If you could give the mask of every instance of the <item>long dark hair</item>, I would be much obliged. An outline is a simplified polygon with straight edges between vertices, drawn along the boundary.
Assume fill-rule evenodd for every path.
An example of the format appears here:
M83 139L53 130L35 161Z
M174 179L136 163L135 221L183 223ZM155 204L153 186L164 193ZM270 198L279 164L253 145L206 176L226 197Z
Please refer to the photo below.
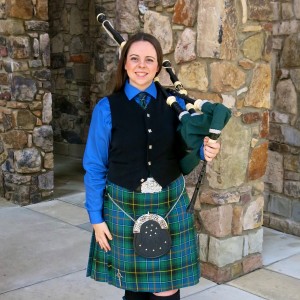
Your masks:
M127 73L125 69L125 65L127 57L128 52L131 46L134 42L142 41L146 41L152 44L156 51L157 57L158 67L158 71L156 75L161 71L163 59L163 54L161 46L158 40L152 35L147 33L139 32L128 39L122 50L120 58L118 64L116 74L116 84L114 90L115 92L120 91L123 87L128 77Z

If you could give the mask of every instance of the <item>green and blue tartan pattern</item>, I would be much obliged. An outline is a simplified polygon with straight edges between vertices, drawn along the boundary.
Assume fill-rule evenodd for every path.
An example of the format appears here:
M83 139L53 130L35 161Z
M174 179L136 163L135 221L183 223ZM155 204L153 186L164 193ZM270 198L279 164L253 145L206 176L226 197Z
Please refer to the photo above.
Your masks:
M194 223L193 215L187 213L186 209L189 199L185 190L183 194L169 215L166 219L170 230L172 241L172 246L170 252L163 256L153 259L147 259L139 256L134 253L133 244L133 228L134 222L127 216L107 197L104 203L104 216L108 226L114 239L110 243L112 251L107 252L103 251L95 240L94 232L92 236L88 266L86 274L97 281L106 282L120 288L133 291L146 292L158 292L186 287L197 284L200 277L200 269L197 238ZM107 191L117 204L129 214L135 220L142 215L148 213L158 214L164 218L170 209L180 195L184 186L184 178L181 176L167 187L159 193L148 194L132 192L116 185L110 183L107 187Z

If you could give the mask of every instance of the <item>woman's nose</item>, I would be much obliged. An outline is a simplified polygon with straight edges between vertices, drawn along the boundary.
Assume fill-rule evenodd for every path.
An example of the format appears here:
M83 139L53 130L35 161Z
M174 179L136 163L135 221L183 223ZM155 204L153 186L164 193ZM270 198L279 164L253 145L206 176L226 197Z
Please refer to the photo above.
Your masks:
M140 67L144 67L145 65L145 61L141 59L140 61L139 59L139 65Z

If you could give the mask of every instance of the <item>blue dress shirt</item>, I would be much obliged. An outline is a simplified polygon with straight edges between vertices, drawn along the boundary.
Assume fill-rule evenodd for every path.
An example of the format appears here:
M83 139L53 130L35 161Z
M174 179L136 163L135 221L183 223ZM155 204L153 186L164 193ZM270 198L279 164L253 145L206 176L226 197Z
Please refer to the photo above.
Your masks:
M108 159L109 147L111 139L111 130L112 126L110 106L108 98L104 97L94 108L87 141L83 159L83 166L86 172L84 179L86 194L85 206L88 212L91 224L95 224L104 222L102 213L103 209L104 191L106 184L106 180L108 169ZM129 101L139 101L137 96L141 91L133 86L128 82L126 82L124 90ZM155 84L153 83L144 91L149 95L146 99L147 105L151 101L157 101L157 92ZM177 98L177 100L182 107L185 107L184 100ZM203 145L200 150L200 156L202 160L204 158Z

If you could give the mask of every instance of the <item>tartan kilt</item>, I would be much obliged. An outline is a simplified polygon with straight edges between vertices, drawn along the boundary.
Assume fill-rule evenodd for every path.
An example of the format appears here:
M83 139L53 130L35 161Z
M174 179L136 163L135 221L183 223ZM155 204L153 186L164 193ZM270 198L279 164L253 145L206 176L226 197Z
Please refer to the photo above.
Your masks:
M133 192L109 182L106 189L109 194L120 207L135 220L142 215L148 213L158 214L164 218L184 189L182 196L166 219L169 226L172 242L171 250L166 254L158 258L150 259L144 258L135 254L133 247L133 228L134 222L106 196L104 203L104 218L108 226L113 237L113 240L109 242L112 250L107 252L103 251L95 240L95 235L93 231L87 270L87 275L97 281L107 282L119 288L132 291L147 292L159 292L186 287L197 284L200 277L200 268L197 237L194 225L194 220L193 215L187 213L186 208L189 203L189 199L185 189L183 175L166 187L160 193L141 193Z

